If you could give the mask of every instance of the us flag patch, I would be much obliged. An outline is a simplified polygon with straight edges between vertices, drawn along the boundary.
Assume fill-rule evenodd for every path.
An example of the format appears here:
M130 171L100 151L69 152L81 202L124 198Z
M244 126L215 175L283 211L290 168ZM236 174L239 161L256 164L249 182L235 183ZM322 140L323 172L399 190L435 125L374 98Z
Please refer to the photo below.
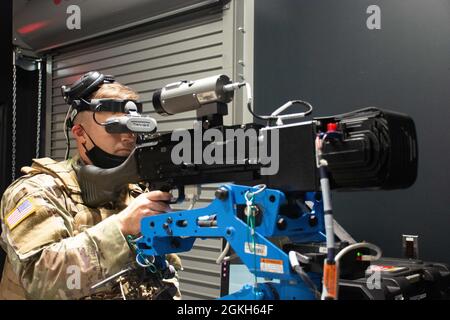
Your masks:
M33 203L31 199L32 198L28 198L18 204L6 217L5 221L10 230L14 229L17 225L34 212L36 208Z

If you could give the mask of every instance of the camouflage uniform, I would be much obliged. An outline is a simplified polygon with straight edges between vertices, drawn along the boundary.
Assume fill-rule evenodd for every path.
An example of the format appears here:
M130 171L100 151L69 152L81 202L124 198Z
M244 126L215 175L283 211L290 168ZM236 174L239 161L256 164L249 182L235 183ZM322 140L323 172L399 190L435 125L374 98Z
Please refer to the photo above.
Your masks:
M0 243L7 254L0 290L0 299L77 299L85 297L113 297L114 293L112 287L103 287L92 293L91 286L121 270L135 258L119 228L116 214L125 208L130 201L142 191L135 186L125 190L116 202L100 208L91 208L84 205L76 175L72 167L73 161L80 161L78 156L71 160L60 162L47 158L33 160L33 166L21 168L26 175L13 182L3 195L0 207L0 215L2 226L2 232ZM176 293L174 298L180 298L177 279L173 279ZM178 257L171 256L174 267L180 268Z

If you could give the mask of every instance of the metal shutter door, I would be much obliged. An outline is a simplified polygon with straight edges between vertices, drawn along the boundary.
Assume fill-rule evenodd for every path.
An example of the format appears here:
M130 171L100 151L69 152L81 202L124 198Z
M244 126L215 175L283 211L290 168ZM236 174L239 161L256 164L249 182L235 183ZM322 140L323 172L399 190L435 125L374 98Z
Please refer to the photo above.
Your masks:
M163 117L154 112L151 100L153 91L169 83L184 79L196 79L222 73L233 75L233 50L232 45L233 19L224 18L225 14L217 14L201 21L193 21L158 33L154 31L124 39L117 35L117 41L112 41L80 50L57 54L52 59L51 66L47 66L52 76L48 80L50 105L47 109L48 114L47 155L56 160L62 160L65 152L65 141L63 131L63 122L67 109L60 92L60 86L74 81L82 74L91 70L97 70L103 73L114 75L118 81L138 91L144 104L144 112L157 119L159 130L167 130L184 127L191 128L195 116L194 112L168 117ZM184 271L180 271L180 283L183 299L210 299L220 296L220 266L214 263L221 251L222 239L209 239L207 240L197 240L193 250L180 255L183 261ZM214 186L203 187L202 197L197 206L205 206L212 198ZM230 107L227 123L233 116L233 108ZM71 154L76 150L72 142Z

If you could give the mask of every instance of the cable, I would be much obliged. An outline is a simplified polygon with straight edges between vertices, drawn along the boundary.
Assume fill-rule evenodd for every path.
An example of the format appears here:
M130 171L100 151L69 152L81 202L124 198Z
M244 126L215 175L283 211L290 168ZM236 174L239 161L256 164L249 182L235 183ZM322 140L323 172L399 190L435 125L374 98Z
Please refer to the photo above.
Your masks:
M119 281L120 288L123 300L127 300L126 297L126 296L123 289L122 281Z
M256 195L264 191L267 187L265 184L260 184L252 187L252 189L257 188L258 190L254 192L247 191L244 196L245 200L248 201L252 201L252 199L249 199L248 196L250 196L252 198Z
M105 123L101 123L97 121L95 116L97 111L96 109L92 114L92 117L95 123L100 126L105 126Z
M236 253L234 253L229 256L224 257L224 261L229 262L227 261L231 261L239 257L238 256Z
M196 195L194 195L191 200L191 204L189 206L187 210L192 210L195 206L196 203L198 199L198 196Z
M351 251L355 249L362 248L367 248L372 250L376 252L378 254L375 256L369 255L365 255L360 258L364 261L374 261L380 259L382 255L382 253L381 249L377 246L373 244L365 242L360 242L362 243L356 243L348 246L343 249L337 254L336 253L335 259L336 263L339 263L339 260L346 254Z
M133 243L135 243L141 240L142 238L143 240L143 236L139 236L141 237L136 237L138 238L133 239L130 237L129 236L129 241Z
M363 242L360 243L356 243L348 246L343 249L335 256L336 272L336 277L339 281L339 274L340 270L339 266L339 262L342 257L353 250L360 248L367 248L372 250L376 252L376 256L370 255L363 255L361 258L362 261L373 261L377 260L382 257L382 252L380 248L374 244ZM337 295L338 291L336 289L336 295L335 299L337 299Z
M95 108L92 115L94 121L97 125L102 126L106 126L106 123L103 122L103 123L98 122L96 118L96 113L100 111L97 110L101 107L101 104L98 104ZM84 100L84 102L89 104L90 103Z
M305 284L307 284L317 300L320 300L320 293L317 287L301 266L298 258L300 258L301 262L307 264L305 263L309 263L309 258L294 251L290 251L289 254L289 259L291 266L295 272L299 275Z
M103 286L109 282L125 274L130 271L132 271L132 269L133 268L129 267L125 269L120 271L117 273L91 286L91 289L94 290L102 286Z
M216 264L221 264L223 260L224 262L225 257L228 252L230 248L230 245L228 241L224 249L217 259L216 262Z
M246 86L247 96L247 108L250 113L256 118L262 120L275 120L275 118L273 118L270 116L261 116L253 112L252 108L253 98L252 94L251 85L247 82L241 83Z
M273 117L277 119L276 124L279 125L283 125L283 120L293 119L298 118L302 118L312 113L313 109L312 105L309 103L305 101L299 100L292 100L294 101L289 101L282 106L275 110L271 115L271 117ZM280 115L281 112L283 112L294 105L295 104L300 104L305 106L309 108L305 112L297 113L290 114Z
M308 107L308 110L302 113L298 113L305 116L310 114L313 110L313 108L311 104L305 101L299 100L292 100L294 101L289 101L282 106L277 109L273 112L272 112L271 116L277 116L282 112L286 110L295 104L300 104ZM292 116L291 114L288 116Z
M300 100L289 101L279 108L273 112L270 116L264 115L258 115L252 110L253 98L250 84L248 82L244 82L239 84L239 88L245 85L247 90L247 108L250 113L256 118L262 120L270 122L275 120L277 121L281 121L281 119L290 119L294 118L303 117L312 113L313 109L312 105L308 102ZM290 107L295 104L301 104L307 106L308 110L302 113L291 114L279 116L278 114L284 111Z
M149 262L146 263L148 264L144 264L139 261L139 259L140 255L138 253L136 256L136 260L135 258L137 264L143 268L151 267L152 264Z
M66 141L66 145L65 160L67 160L69 156L70 148L70 147L69 130L68 123L70 115L72 111L72 106L69 106L64 122L64 134Z
M293 268L296 272L301 278L305 284L307 284L310 289L314 295L314 297L318 300L320 300L320 293L318 290L316 285L306 273L300 265L297 266Z

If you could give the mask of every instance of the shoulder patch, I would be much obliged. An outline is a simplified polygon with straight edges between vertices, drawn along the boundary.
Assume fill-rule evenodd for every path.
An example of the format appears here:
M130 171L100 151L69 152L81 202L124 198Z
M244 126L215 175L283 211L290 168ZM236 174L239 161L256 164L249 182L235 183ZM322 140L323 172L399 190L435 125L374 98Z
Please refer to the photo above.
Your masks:
M18 203L18 205L9 213L8 214L5 219L6 224L10 230L12 230L17 226L26 218L36 211L36 207L31 197L29 197L24 200Z

